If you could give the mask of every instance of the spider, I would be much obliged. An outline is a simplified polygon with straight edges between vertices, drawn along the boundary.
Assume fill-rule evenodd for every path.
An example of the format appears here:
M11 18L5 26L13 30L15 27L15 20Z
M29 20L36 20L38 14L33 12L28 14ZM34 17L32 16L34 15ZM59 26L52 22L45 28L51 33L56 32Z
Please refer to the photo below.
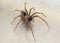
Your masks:
M31 14L31 11L34 10L36 9L34 7L30 8L29 13L26 8L26 3L25 1L24 7L24 11L22 11L17 9L13 10L16 11L21 12L21 15L19 15L13 19L12 24L15 20L16 19L20 17L21 19L17 24L14 30L15 32L15 30L22 20L24 22L27 27L28 25L31 30L32 34L34 40L36 41L34 36L31 24L32 20L37 17L41 19L41 20L45 22L49 29L50 29L50 28L46 20L45 20L41 17L35 14L41 14L45 17L47 17L43 14L45 13L37 12L33 12L35 13Z

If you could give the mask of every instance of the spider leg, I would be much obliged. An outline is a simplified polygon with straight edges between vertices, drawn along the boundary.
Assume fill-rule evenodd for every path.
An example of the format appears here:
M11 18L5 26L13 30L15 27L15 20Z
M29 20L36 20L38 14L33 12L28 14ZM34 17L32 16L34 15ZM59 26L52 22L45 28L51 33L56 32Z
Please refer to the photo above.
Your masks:
M15 32L15 30L21 21L21 19L17 24L14 30Z
M29 16L31 13L32 8L34 10L36 9L32 7L29 11Z
M30 16L34 16L36 14L41 14L45 17L47 17L43 14L45 13L36 12L34 13Z
M49 29L50 29L50 27L47 22L47 21L40 17L41 16L36 15L34 16L33 17L33 18L38 17L39 18L46 23Z
M20 16L15 17L11 23L11 24L19 17L21 17L21 15L18 15Z
M30 30L31 28L32 35L34 39L34 41L36 41L34 36L31 24L29 24L30 26Z
M15 9L13 12L17 11L20 12L21 12L21 10Z
M25 4L25 10L28 15L28 12L26 8L26 1Z

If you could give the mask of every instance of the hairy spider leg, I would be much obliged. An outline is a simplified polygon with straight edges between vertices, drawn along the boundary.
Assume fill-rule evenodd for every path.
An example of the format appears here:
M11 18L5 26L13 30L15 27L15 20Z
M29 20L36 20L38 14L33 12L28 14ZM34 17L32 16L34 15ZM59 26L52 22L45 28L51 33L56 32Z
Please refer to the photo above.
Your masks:
M15 32L15 30L19 24L22 20L20 20L17 24L14 30Z
M31 14L31 10L35 10L36 9L32 7L31 9L30 7L29 14L30 15Z
M15 17L11 23L11 24L19 17L21 17L21 15L18 15L20 16Z
M25 10L28 15L28 12L26 8L26 1L25 4Z
M36 14L41 14L45 17L47 17L43 14L45 13L36 12L34 13L30 16L34 16Z
M13 12L17 11L20 12L21 12L21 10L15 9Z
M31 24L29 24L32 34L34 41L36 41L34 36Z
M50 27L47 22L47 21L40 17L41 16L36 15L34 16L33 17L33 18L38 17L39 18L46 23L49 29L50 29Z

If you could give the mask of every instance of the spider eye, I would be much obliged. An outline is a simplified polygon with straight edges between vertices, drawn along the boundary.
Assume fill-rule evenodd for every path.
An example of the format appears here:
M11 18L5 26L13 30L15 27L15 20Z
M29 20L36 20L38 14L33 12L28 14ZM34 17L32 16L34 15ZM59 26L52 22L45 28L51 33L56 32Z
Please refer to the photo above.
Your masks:
M25 17L26 13L25 11L21 11L21 12Z

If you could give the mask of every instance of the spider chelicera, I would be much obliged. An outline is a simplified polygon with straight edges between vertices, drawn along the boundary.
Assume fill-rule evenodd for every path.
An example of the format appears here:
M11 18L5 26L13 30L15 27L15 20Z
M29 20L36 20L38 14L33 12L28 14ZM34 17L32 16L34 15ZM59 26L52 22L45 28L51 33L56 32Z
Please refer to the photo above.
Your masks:
M17 11L21 12L21 15L18 15L17 18L16 16L12 22L12 24L15 20L16 19L20 17L21 19L17 24L14 30L15 32L15 30L21 21L23 21L27 27L28 25L31 30L34 40L36 41L34 36L31 24L32 20L37 17L39 18L46 23L49 29L50 29L50 28L47 22L45 21L47 20L45 20L41 17L35 14L41 14L45 17L47 17L43 14L45 13L38 12L34 12L32 15L31 12L32 10L36 10L32 7L29 11L29 13L26 8L26 2L24 7L25 11L23 11L16 9L13 11Z

